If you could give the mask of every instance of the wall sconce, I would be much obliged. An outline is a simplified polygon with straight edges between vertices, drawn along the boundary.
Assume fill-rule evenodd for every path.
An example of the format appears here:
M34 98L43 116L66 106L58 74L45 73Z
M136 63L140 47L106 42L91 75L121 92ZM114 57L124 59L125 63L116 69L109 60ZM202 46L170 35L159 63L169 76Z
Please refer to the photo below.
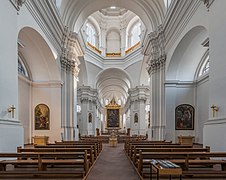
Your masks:
M214 118L215 116L215 112L216 112L220 109L215 105L213 104L210 108L212 109L212 114Z
M12 118L14 118L14 113L15 109L16 109L14 105L12 105L8 108L8 112L12 113Z

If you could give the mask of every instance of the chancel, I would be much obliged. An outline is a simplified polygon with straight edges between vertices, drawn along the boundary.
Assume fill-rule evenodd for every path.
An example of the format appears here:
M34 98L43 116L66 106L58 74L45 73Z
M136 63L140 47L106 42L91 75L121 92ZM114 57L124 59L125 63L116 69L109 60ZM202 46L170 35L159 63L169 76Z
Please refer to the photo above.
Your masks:
M0 178L15 179L19 178L26 179L72 178L83 179L135 179L163 178L202 179L226 178L226 143L225 139L226 121L226 70L225 50L226 44L226 0L93 0L1 0L0 11L0 63Z

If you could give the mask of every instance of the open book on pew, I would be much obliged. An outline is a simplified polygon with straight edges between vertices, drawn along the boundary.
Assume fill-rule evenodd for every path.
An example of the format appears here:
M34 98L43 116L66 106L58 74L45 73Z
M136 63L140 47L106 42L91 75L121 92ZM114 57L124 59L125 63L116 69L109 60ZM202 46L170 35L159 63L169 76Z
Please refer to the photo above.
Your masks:
M159 166L162 168L179 168L181 167L167 160L158 160L152 159L152 164Z

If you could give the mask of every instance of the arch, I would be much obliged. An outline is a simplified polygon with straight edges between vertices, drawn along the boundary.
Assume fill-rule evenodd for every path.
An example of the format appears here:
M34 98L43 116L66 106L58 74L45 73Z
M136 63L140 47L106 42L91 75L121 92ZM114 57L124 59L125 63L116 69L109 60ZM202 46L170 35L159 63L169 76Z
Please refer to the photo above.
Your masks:
M202 46L202 42L207 38L207 30L202 26L196 26L189 30L181 40L177 46L169 62L168 68L166 70L166 80L172 80L189 81L193 81L194 79L194 75L201 58L205 52L207 50Z
M29 27L25 27L20 30L20 31L18 35L18 38L20 42L22 42L24 47L19 49L20 54L23 56L31 72L33 81L60 81L61 79L60 71L58 67L57 63L52 52L50 48L44 39L35 29Z
M139 16L143 21L145 25L148 29L148 32L150 32L163 22L164 16L165 8L163 0L148 0L142 1L138 0L130 1L130 3L125 2L127 1L121 0L116 1L112 0L107 1L103 0L84 1L74 0L64 0L62 3L62 7L63 11L62 15L64 23L72 29L77 33L78 33L87 18L88 17L93 13L101 9L103 9L112 6L120 7L125 8L133 12Z
M116 99L127 99L128 95L128 90L131 86L131 81L127 73L124 71L120 69L114 68L108 68L110 69L106 69L99 73L96 78L97 80L95 84L96 85L96 89L98 89L98 92L100 99L110 99L110 101L113 97Z

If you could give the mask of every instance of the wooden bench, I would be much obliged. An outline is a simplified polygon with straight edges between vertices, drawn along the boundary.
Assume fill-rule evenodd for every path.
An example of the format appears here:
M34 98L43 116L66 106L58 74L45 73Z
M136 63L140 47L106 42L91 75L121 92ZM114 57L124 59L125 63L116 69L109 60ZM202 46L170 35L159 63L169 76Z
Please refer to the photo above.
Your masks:
M133 154L132 153L131 158L134 164L136 164L137 160L138 158L139 160L139 155L140 151L145 152L210 152L210 147L202 148L186 148L182 147L182 149L180 146L176 148L175 147L173 148L149 148L145 147L145 148L138 146L139 147L135 147Z
M198 166L203 166L208 167L211 165L220 164L222 169L220 170L225 171L226 169L226 160L222 159L215 159L218 158L226 158L226 152L144 152L140 151L139 155L138 166L138 172L142 175L143 168L146 166L146 167L150 167L150 163L152 159L166 159L176 164L179 164L182 168L184 172L184 170L186 171L190 169L188 168L195 165Z
M100 152L98 152L96 146L94 145L79 145L81 144L77 145L68 145L64 144L66 145L50 144L52 145L45 145L47 146L39 145L35 146L35 150L36 148L41 149L39 148L46 149L67 149L72 148L87 149L92 149L93 153L91 154L94 154L94 158L95 160L98 156Z
M97 140L93 140L95 141L55 141L55 144L60 145L95 145L97 149L98 152L100 153L102 150L102 142Z
M3 178L14 178L12 179L21 178L41 178L57 178L55 177L62 178L84 178L85 176L85 171L76 169L72 170L63 170L59 169L57 170L43 171L29 170L11 171L13 170L7 171L0 171L0 176Z
M133 154L135 149L138 148L192 148L192 146L191 145L187 145L173 144L131 144L131 145L128 151L127 155L130 157L132 157L132 153Z
M43 153L58 152L82 152L87 151L87 156L91 164L91 166L94 162L95 158L96 158L94 153L92 147L88 147L84 148L85 147L79 148L81 147L71 148L24 148L18 147L17 149L17 153L30 153L28 152L38 153L45 152Z
M147 144L154 145L161 145L161 144L163 145L168 144L172 144L172 141L126 141L124 145L124 149L128 154L128 152L130 149L131 145L143 145Z
M88 172L89 168L89 161L87 158L87 152L85 149L85 152L44 152L24 153L0 153L0 158L6 158L6 160L4 160L0 161L0 169L1 171L5 171L8 169L6 168L8 164L15 165L35 165L39 168L36 169L39 171L45 171L48 165L75 165L79 165L85 173L85 174ZM63 158L68 158L69 157L72 159L65 159ZM16 158L12 160L8 159L11 158Z

